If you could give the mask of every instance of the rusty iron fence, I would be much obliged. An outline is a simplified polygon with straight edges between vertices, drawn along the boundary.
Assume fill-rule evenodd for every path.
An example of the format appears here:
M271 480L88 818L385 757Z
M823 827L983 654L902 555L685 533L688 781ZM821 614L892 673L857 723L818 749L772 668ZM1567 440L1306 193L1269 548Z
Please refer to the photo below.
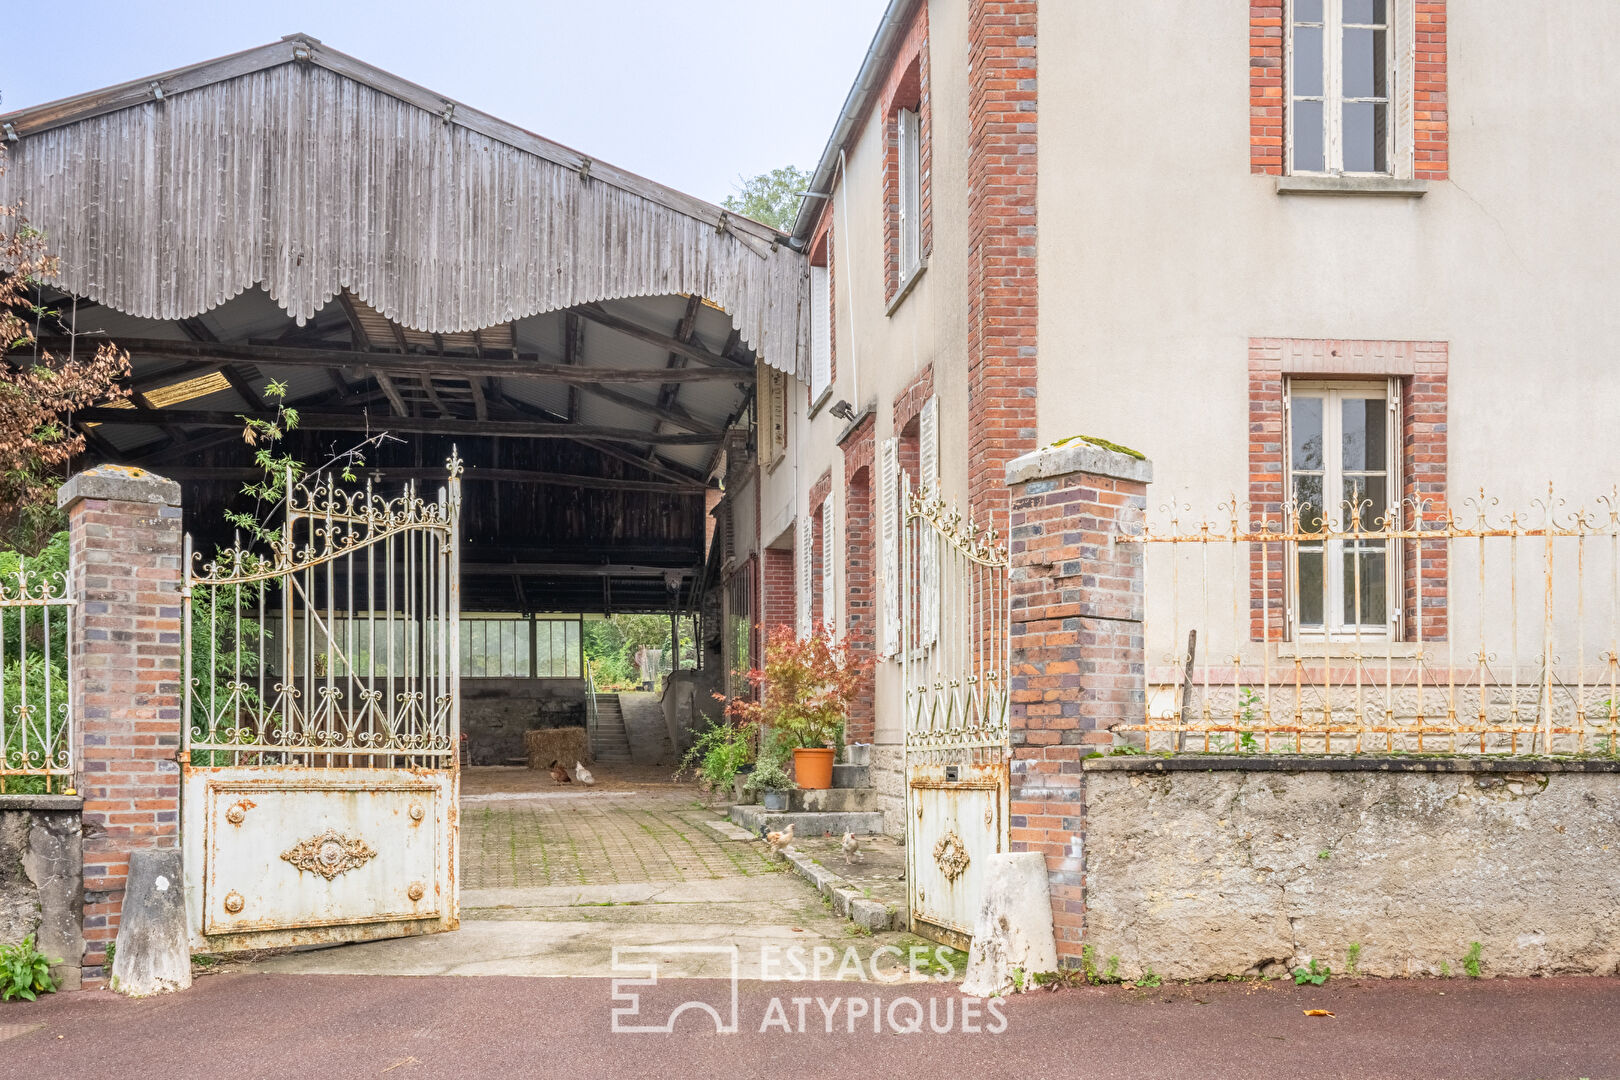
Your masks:
M459 588L456 555L460 462L451 458L447 487L428 500L411 483L399 497L339 488L330 478L305 485L288 476L285 518L267 554L239 543L207 560L186 546L186 565L202 564L188 576L184 607L186 654L185 748L191 765L414 766L450 768L458 752Z
M1140 721L1118 724L1114 732L1147 749L1237 752L1457 752L1523 754L1620 753L1620 491L1571 507L1550 485L1545 493L1514 509L1480 490L1453 509L1414 497L1380 511L1354 491L1332 512L1305 502L1259 506L1232 498L1213 520L1195 518L1187 504L1165 504L1154 519L1125 525L1115 541L1146 546L1146 705Z
M76 763L77 743L71 697L73 667L67 641L71 609L74 605L69 573L29 569L27 560L20 560L17 568L0 579L0 793L47 793L71 790Z

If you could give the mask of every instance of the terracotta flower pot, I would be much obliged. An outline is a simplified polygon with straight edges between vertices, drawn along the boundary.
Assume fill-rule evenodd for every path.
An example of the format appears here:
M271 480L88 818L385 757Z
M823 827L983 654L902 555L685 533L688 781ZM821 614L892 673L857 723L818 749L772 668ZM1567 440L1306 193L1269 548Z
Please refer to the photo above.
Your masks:
M794 773L796 782L801 789L820 790L829 789L832 785L832 777L835 752L832 748L801 748L793 749Z

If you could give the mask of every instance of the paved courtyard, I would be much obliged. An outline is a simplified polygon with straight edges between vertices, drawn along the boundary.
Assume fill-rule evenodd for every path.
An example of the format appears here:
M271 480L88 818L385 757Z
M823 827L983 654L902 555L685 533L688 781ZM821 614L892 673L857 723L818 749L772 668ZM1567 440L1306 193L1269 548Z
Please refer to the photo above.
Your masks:
M600 768L595 788L560 785L527 769L471 768L464 776L461 831L462 927L454 933L299 951L242 965L251 971L311 974L609 976L615 947L738 945L741 977L754 978L770 948L799 947L808 957L818 946L841 954L855 944L864 956L883 943L915 943L903 934L858 932L783 862L771 857L763 844L722 823L724 806L705 806L693 785L672 783L669 768ZM725 957L697 952L668 956L661 969L664 975L724 975ZM887 859L867 864L888 869Z

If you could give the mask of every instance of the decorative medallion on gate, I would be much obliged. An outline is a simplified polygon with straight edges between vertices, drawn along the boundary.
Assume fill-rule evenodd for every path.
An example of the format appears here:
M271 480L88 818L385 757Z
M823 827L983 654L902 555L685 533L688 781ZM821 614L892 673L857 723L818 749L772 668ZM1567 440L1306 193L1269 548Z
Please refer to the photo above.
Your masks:
M961 839L954 831L949 831L935 843L933 856L937 865L948 881L953 881L964 873L970 861L965 845Z
M319 835L302 841L281 854L281 858L300 870L319 874L329 881L342 874L361 866L378 854L364 840L329 829Z

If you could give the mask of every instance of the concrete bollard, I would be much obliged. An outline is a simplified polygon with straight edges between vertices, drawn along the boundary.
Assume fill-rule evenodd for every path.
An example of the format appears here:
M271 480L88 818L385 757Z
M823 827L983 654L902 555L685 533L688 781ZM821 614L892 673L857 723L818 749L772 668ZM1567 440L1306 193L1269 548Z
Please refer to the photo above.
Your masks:
M174 850L139 850L132 851L110 982L113 990L134 997L185 989L191 985L191 967L181 854Z
M1038 852L1018 852L990 855L968 964L961 992L983 998L1032 988L1035 974L1057 971L1058 963L1045 856Z

